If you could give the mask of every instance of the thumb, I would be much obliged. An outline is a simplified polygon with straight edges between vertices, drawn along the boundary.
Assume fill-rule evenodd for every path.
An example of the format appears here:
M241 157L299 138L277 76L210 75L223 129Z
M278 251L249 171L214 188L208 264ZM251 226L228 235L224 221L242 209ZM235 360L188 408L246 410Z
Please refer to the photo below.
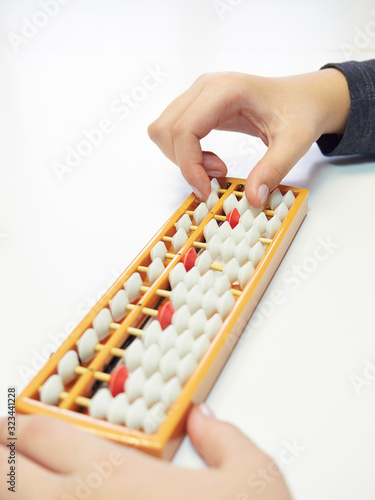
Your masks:
M188 417L187 426L188 433L194 447L210 467L219 467L236 465L244 461L245 456L248 463L254 460L254 464L264 454L237 428L231 424L217 420L206 404L201 404L193 408Z
M260 207L264 205L269 193L273 191L287 174L308 150L311 144L307 146L303 145L295 146L296 138L291 139L289 138L281 137L271 143L267 151L263 157L255 166L250 173L247 179L245 189L246 196L250 204L256 207Z

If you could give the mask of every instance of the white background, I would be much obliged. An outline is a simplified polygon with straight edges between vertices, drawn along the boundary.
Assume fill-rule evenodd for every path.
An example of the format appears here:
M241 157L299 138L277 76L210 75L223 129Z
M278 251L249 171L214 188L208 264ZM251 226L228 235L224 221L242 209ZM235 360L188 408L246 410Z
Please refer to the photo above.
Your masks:
M1 109L0 194L0 251L1 365L0 410L5 413L7 385L16 385L20 391L49 354L63 339L191 191L178 171L149 140L146 129L171 100L186 89L201 73L227 70L274 76L314 71L327 62L375 57L375 8L370 0L260 1L255 0L121 1L67 0L56 15L17 44L14 38L25 32L26 20L40 22L41 1L2 0L0 8L0 105ZM375 169L370 159L325 159L315 145L286 178L286 183L310 189L309 214L207 401L218 417L235 423L277 460L288 442L295 440L303 449L291 464L279 463L296 498L330 500L372 499L375 491L374 454L375 380L368 380L359 392L353 386L353 376L362 376L367 358L375 364L374 305L374 199ZM245 177L265 149L258 142L243 135L217 132L202 141L205 148L217 152L228 165L230 176ZM76 148L86 131L95 130L104 119L112 121L112 131L73 169L59 180L54 169L55 162L65 163L68 146ZM122 95L136 94L150 66L164 74L153 90L149 90L127 115L113 108ZM174 461L180 465L196 467L202 465L186 439ZM334 242L324 262L315 258L320 242ZM277 290L284 296L283 304L275 304L273 291Z

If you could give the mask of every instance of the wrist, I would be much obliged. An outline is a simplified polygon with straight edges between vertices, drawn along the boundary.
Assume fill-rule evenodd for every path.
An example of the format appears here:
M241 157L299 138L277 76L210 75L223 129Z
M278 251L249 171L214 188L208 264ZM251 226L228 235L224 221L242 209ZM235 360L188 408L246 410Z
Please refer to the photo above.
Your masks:
M351 103L348 85L345 76L340 70L333 68L326 68L316 73L318 83L317 104L321 110L322 116L322 122L321 124L322 134L344 134L349 116Z

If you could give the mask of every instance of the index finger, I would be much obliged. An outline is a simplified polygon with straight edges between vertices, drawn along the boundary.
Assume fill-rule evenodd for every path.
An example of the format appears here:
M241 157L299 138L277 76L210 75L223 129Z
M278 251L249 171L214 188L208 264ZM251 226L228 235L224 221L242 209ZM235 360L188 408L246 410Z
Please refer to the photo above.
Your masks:
M176 161L181 170L183 175L199 199L206 200L210 193L210 183L209 178L203 166L203 156L200 141L205 136L211 131L239 114L239 107L232 95L227 92L226 88L210 88L206 87L190 105L172 128L172 137Z

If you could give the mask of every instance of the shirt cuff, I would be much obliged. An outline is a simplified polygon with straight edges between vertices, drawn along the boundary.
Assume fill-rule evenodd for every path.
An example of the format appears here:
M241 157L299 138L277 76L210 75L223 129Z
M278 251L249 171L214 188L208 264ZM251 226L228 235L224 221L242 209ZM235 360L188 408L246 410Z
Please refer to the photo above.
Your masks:
M351 61L340 63L329 63L320 69L331 68L335 68L342 72L346 78L348 84L351 101L351 107L346 129L343 135L339 134L326 134L321 136L317 142L320 149L323 154L328 156L362 154L375 154L375 60L361 62Z

